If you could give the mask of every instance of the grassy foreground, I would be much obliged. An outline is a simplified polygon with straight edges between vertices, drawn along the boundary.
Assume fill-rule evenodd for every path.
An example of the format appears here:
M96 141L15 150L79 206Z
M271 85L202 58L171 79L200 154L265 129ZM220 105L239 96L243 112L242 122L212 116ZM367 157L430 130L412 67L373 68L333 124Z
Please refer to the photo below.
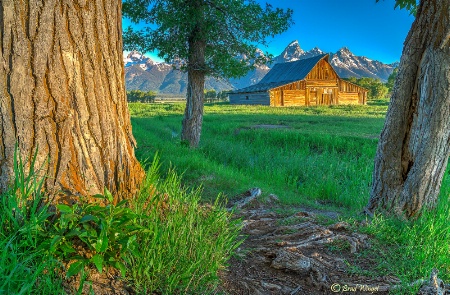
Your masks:
M15 161L15 181L9 190L0 196L0 245L2 249L0 257L0 294L81 294L84 284L93 294L92 284L87 279L89 273L103 273L111 267L120 271L122 280L138 294L208 294L213 292L219 282L218 273L225 265L230 256L239 244L237 238L240 228L238 221L230 221L231 213L224 209L221 198L206 206L200 203L201 189L186 188L181 185L180 177L173 171L168 171L164 178L160 177L158 159L156 156L148 169L139 195L134 199L113 205L111 195L108 191L96 197L107 205L78 203L71 206L59 204L54 207L48 204L46 194L41 190L44 180L32 163L29 171L24 171L20 158ZM79 275L79 280L72 284L66 278Z
M206 105L201 143L197 150L192 150L180 144L179 140L184 104L130 104L133 131L138 143L137 155L140 159L151 158L160 150L163 170L174 167L182 174L186 185L203 185L205 202L222 193L230 199L252 187L260 187L265 195L276 194L285 205L304 205L335 210L342 213L346 220L366 218L359 214L368 200L377 141L382 128L387 107L387 102L379 101L366 106L343 106L300 108L274 108L259 106L234 106L226 104ZM436 212L427 212L416 222L406 222L378 216L362 231L374 236L374 247L368 255L377 258L371 275L379 276L392 274L399 277L405 285L418 279L428 277L432 267L440 269L440 277L450 281L450 206L448 201L450 194L450 173L448 169L443 181L439 206ZM398 291L407 294L413 291L413 287Z
M219 282L217 275L238 245L239 225L223 207L226 198L232 198L252 187L261 187L265 195L276 193L288 211L292 205L305 205L339 211L347 221L364 218L360 213L368 198L374 157L378 135L381 130L387 106L382 102L368 106L349 106L306 108L281 108L230 106L226 104L206 106L204 130L200 149L192 150L180 144L179 137L183 108L183 104L134 104L130 105L134 133L139 145L137 154L141 161L147 163L147 178L140 194L133 200L115 205L79 204L73 206L59 205L55 208L45 204L46 196L41 190L43 181L37 168L24 171L20 158L15 161L15 181L9 191L0 196L0 243L2 250L0 257L0 294L65 294L67 288L62 288L67 276L79 275L81 280L85 280L87 271L106 271L111 266L121 271L123 280L139 294L211 294ZM440 269L440 278L450 281L450 257L449 252L450 230L450 174L447 169L442 187L439 206L435 212L427 212L414 223L378 216L366 227L357 229L373 236L373 247L366 253L361 253L361 259L371 259L374 263L370 276L397 275L405 285L398 294L414 294L414 288L406 285L420 278L426 278L433 267ZM106 191L99 199L108 202L112 196ZM355 274L361 271L348 265Z

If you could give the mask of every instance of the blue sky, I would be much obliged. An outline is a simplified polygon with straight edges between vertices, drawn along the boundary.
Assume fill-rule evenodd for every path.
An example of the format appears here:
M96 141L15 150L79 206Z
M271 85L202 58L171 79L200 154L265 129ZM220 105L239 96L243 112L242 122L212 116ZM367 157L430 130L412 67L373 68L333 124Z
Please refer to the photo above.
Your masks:
M293 19L295 23L289 30L271 40L268 47L260 47L263 51L267 51L275 55L279 55L291 41L298 40L302 49L309 50L316 46L326 52L335 52L346 45L354 54L389 63L399 61L404 41L414 19L406 10L394 9L395 0L382 0L378 3L374 0L272 0L261 1L257 0L262 3L270 3L275 7L290 8L294 10ZM130 22L124 18L123 23L124 28L129 26ZM156 54L148 53L153 59L158 60Z

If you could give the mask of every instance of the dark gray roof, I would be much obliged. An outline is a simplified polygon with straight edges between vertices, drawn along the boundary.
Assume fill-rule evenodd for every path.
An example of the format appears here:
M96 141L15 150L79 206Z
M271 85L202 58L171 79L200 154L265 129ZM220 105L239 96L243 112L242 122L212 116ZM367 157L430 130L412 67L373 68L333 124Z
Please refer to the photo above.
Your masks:
M268 72L260 82L254 85L237 90L231 93L240 93L257 92L261 92L284 85L297 81L305 79L308 74L318 62L322 59L327 56L327 54L323 54L317 56L306 59L291 62L275 64L273 68Z

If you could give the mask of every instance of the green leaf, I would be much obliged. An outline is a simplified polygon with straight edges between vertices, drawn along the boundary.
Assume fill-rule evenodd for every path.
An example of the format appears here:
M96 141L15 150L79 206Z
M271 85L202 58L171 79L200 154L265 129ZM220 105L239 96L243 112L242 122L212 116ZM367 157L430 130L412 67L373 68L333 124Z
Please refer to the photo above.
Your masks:
M104 194L108 201L111 203L113 202L113 197L112 195L106 187L105 186L104 193Z
M61 220L64 220L70 222L77 221L79 218L80 217L76 214L74 214L70 212L64 212L64 214L61 218Z
M55 206L59 209L59 211L62 213L72 213L72 207L71 207L67 205L62 204L59 204Z
M89 214L89 215L84 216L80 219L79 223L83 223L91 221L97 222L98 220L99 219L95 216Z
M95 265L100 273L102 273L103 262L104 260L103 256L99 254L95 254L91 259L91 260Z
M101 199L106 199L104 195L98 194L96 194L91 197Z
M52 240L50 246L50 252L52 252L56 251L56 249L58 245L62 238L62 236L56 235Z
M66 254L74 253L76 252L71 245L70 245L66 242L65 242L61 244L60 249Z
M106 231L102 230L102 231L100 234L100 236L97 241L95 245L95 248L97 252L104 252L108 247L108 239Z
M121 262L120 261L116 261L114 265L116 268L120 270L122 277L125 277L126 273L126 269L125 265Z
M71 230L65 235L68 239L69 238L76 236L79 236L81 234L80 230L79 230L76 228Z
M85 262L84 260L80 260L71 264L66 274L67 279L68 278L79 273L84 267L85 266Z

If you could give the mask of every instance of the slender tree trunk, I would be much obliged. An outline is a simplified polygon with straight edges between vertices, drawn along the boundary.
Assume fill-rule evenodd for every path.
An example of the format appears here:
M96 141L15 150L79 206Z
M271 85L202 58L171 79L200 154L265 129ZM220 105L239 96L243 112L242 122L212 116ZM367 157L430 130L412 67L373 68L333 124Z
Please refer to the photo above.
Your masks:
M186 106L182 126L182 130L181 139L188 142L190 147L195 148L198 146L200 139L203 117L204 95L205 71L205 54L206 42L202 40L201 23L201 19L193 31L189 40L188 80L188 84L186 98ZM200 11L201 8L201 4L196 1Z
M17 142L22 159L29 162L34 152L38 149L37 166L43 167L42 174L46 175L45 189L53 195L87 196L103 192L105 187L115 195L116 201L128 197L136 192L143 176L143 171L134 155L135 142L132 133L124 86L124 69L122 55L121 0L2 0L0 7L0 190L6 189L13 175L12 167L14 150Z
M377 150L371 195L367 210L372 212L378 208L408 218L413 218L419 215L424 208L434 208L439 195L442 179L445 172L450 152L450 2L446 0L421 0L416 18L406 39L397 77L383 130L381 134Z

